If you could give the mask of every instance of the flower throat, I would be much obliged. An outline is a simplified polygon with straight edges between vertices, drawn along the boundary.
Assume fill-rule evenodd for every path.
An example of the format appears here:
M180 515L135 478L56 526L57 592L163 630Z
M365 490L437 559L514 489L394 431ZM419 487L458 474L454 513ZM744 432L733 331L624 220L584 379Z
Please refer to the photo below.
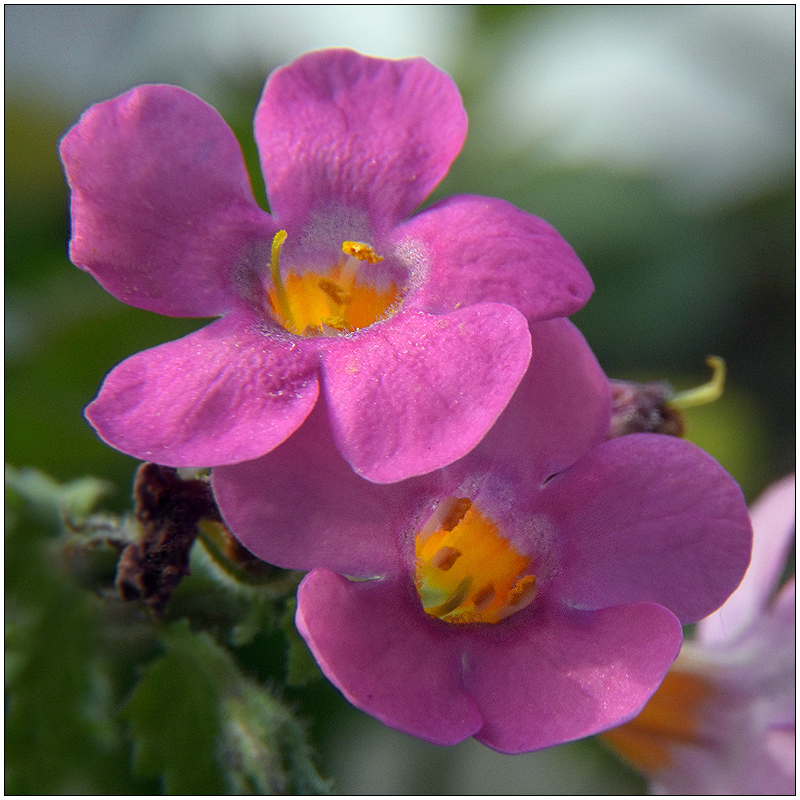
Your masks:
M517 552L508 540L500 535L494 523L480 512L468 498L451 498L443 502L416 537L415 544L416 585L425 613L451 623L496 623L524 608L534 599L536 578L526 573L532 559Z
M362 267L384 260L368 244L346 240L342 245L343 257L325 274L308 270L302 273L288 272L285 281L281 278L279 260L281 247L287 237L286 231L280 230L274 237L271 249L270 270L273 285L267 295L276 319L286 330L301 336L331 336L364 328L387 316L400 298L401 292L393 282L385 289L379 289L372 283L360 281Z

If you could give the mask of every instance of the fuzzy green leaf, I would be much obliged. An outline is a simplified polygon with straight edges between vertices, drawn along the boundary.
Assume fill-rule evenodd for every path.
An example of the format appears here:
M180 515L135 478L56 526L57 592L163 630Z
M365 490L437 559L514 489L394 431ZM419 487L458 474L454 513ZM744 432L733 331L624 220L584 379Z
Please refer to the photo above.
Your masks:
M201 666L185 651L171 651L146 668L143 677L123 715L132 722L135 745L135 769L143 776L162 776L165 794L225 794L225 785L215 753L218 720L216 691Z
M226 793L237 794L319 794L328 792L329 786L316 773L302 728L278 700L242 674L229 652L204 632L192 632L184 621L161 628L168 653L148 667L124 715L133 722L137 769L147 775L162 774L167 793L192 794Z
M88 479L62 487L34 470L18 471L6 468L6 793L24 795L150 793L152 786L135 781L129 773L129 755L122 731L112 712L110 665L100 647L99 620L94 600L65 579L59 568L56 545L63 532L61 512L88 512L99 484Z

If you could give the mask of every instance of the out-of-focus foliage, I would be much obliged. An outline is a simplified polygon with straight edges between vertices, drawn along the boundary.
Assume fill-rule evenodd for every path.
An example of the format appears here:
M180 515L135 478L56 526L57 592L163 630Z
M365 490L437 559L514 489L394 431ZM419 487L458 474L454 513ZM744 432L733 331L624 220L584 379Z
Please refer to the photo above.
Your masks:
M62 486L36 471L6 469L6 657L7 661L6 792L10 794L151 794L160 790L169 794L325 794L329 788L313 766L305 732L283 701L266 689L263 680L287 684L288 654L278 625L297 578L278 570L256 575L251 583L224 575L228 563L216 561L220 553L206 542L193 546L192 571L161 622L134 603L125 604L113 590L115 554L140 535L134 518L88 515L106 486L90 478ZM249 645L272 631L273 671L260 678L246 663L253 654L232 644ZM244 620L249 636L230 623ZM257 624L246 625L258 613Z
M706 381L705 356L721 355L728 364L728 388L717 403L688 412L688 436L721 461L752 500L769 482L794 469L795 196L793 159L756 189L715 193L715 201L699 205L670 186L656 170L595 159L558 158L536 137L526 144L515 109L492 106L495 88L520 54L540 52L542 31L584 30L583 14L596 14L611 42L628 18L647 19L648 9L523 6L439 7L426 18L424 37L417 7L391 7L392 26L363 7L312 14L302 27L320 23L308 37L285 35L292 7L224 8L6 6L6 461L17 468L34 467L54 477L57 484L17 473L7 494L7 792L13 794L194 792L206 769L208 790L256 792L280 786L257 776L275 752L263 732L265 718L286 712L271 695L251 693L268 682L298 711L342 792L426 792L639 792L644 786L591 741L510 759L468 742L448 750L417 742L353 711L318 675L293 627L287 599L222 586L208 550L196 547L192 576L178 587L161 630L143 623L138 607L97 597L92 591L118 555L97 545L89 562L59 562L63 532L57 507L69 485L88 499L72 515L86 514L99 485L72 481L90 474L112 485L103 505L116 513L129 508L129 489L138 463L100 443L81 416L107 371L124 357L197 329L203 321L163 318L119 303L67 260L68 197L56 150L58 140L90 101L103 100L145 81L179 82L219 108L241 142L258 201L267 206L251 131L252 117L267 70L313 46L348 44L375 55L427 55L452 74L463 93L471 128L464 150L433 198L464 192L501 197L552 222L574 247L596 281L595 295L574 318L611 378L670 381L678 391ZM772 54L763 47L754 61L726 64L691 32L698 19L735 53L748 26L736 15L754 14L754 36L775 32L774 14L720 6L694 12L688 7L661 7L663 29L722 85L729 79L742 98L770 102L792 121L794 113L769 80ZM185 732L159 728L157 696L177 703L172 690L196 694ZM322 790L309 775L281 784L285 790ZM190 638L180 619L205 620L205 635ZM182 754L213 753L194 773ZM219 766L232 751L239 754L238 768L223 774ZM392 51L390 39L420 43L406 54ZM663 131L685 134L686 118L676 117ZM278 30L259 50L254 43L258 30ZM224 736L211 740L222 718L230 720ZM726 130L715 131L724 147Z
M7 702L6 735L6 794L83 794L150 793L156 784L130 780L128 746L113 720L124 663L112 664L113 633L104 627L96 604L87 593L63 577L57 553L58 539L62 526L59 507L71 493L84 513L102 489L97 481L85 481L62 488L38 474L9 472L6 477L6 680Z
M169 794L325 794L328 788L309 763L303 733L289 712L263 689L244 677L228 652L217 645L207 633L195 633L183 621L160 633L168 652L146 667L123 716L132 722L132 733L136 743L135 772L164 779L164 791Z

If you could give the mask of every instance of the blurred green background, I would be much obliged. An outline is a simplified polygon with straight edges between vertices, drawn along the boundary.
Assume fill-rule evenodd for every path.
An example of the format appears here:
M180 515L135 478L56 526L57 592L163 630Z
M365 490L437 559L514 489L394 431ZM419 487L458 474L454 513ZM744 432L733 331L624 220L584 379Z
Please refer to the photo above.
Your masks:
M431 199L463 192L498 196L550 221L573 246L593 276L597 291L574 318L611 378L668 380L679 390L707 380L706 355L720 355L728 364L728 385L720 402L690 412L688 436L721 461L752 501L768 483L795 468L795 369L794 6L6 6L5 250L6 462L16 467L35 466L61 482L92 474L116 486L105 507L126 509L136 461L101 444L81 416L108 369L132 353L195 330L202 322L166 318L122 305L67 261L68 195L55 147L85 107L142 83L177 83L218 107L242 143L258 201L266 203L250 127L264 79L271 69L314 47L348 46L385 58L423 55L451 74L462 91L471 126L463 152ZM349 707L321 681L292 699L309 721L324 773L341 793L615 793L641 790L642 784L590 741L524 756L504 757L470 741L455 748L437 748L391 730Z

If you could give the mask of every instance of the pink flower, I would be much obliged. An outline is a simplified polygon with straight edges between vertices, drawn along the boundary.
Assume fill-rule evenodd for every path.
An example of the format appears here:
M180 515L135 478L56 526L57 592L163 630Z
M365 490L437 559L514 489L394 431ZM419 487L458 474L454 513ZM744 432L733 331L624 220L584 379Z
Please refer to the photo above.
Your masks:
M606 732L603 738L651 779L651 789L658 794L795 794L795 579L791 578L778 590L779 582L795 532L795 480L793 474L770 487L752 507L753 545L752 561L740 586L717 612L698 623L695 638L686 642L664 682L639 716L622 727Z
M174 86L144 86L90 108L61 141L61 154L72 191L71 259L123 302L165 315L221 318L187 337L134 355L113 369L85 414L105 442L133 456L176 467L229 464L256 458L272 450L301 426L317 402L321 385L335 443L354 469L372 481L392 481L438 468L466 454L481 438L505 406L526 369L530 355L528 322L567 315L582 307L592 292L592 282L572 249L547 223L497 199L455 196L407 219L446 174L466 135L466 115L453 80L421 58L396 61L370 58L342 49L308 53L270 76L255 115L255 129L272 215L256 206L238 142L218 113L194 95Z
M741 490L717 462L689 442L648 432L605 441L611 406L609 384L579 332L565 319L532 324L532 364L498 422L472 452L444 469L391 485L367 483L351 471L332 445L325 414L315 410L299 433L258 461L215 468L212 482L224 519L243 544L261 558L281 566L311 570L299 587L297 625L326 675L355 705L395 728L439 744L453 744L471 736L499 751L511 753L533 750L592 734L635 716L652 693L681 649L681 623L695 621L720 606L739 582L750 558L751 528Z

